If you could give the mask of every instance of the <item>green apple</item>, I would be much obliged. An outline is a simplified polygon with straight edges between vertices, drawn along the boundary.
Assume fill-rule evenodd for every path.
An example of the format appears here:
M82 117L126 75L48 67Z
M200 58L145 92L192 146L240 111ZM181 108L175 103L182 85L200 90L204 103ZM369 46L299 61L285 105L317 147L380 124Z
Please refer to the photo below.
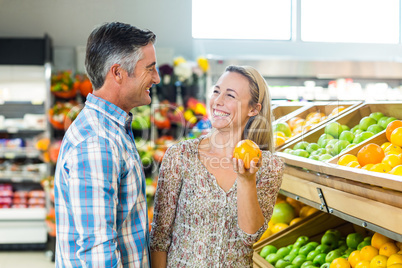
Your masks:
M306 261L306 256L304 255L299 254L299 256L298 254L292 262L292 264L293 264L299 267Z
M354 133L355 137L359 134L363 132L363 130L361 130L360 128L356 130L355 131Z
M340 140L334 145L336 145L338 150L338 155L340 152L340 151L344 150L349 144L350 146L350 142L346 140Z
M360 129L364 131L366 131L370 125L376 124L377 123L376 120L368 116L364 117L360 120L359 125Z
M312 143L308 144L308 145L305 150L309 153L311 154L312 152L318 150L320 148L318 144L316 143Z
M364 132L363 132L355 136L355 140L354 138L353 143L358 144L371 137L375 134L374 133L366 131Z
M281 256L276 253L272 253L268 255L265 259L266 260L271 264L274 266L275 266L276 262L283 257L281 257Z
M325 133L330 135L334 137L334 138L338 138L342 131L342 125L337 122L332 122L328 124L327 124L325 128Z
M355 249L357 249L357 247L364 239L363 235L359 233L349 233L346 238L346 243L348 248Z
M367 130L368 131L373 133L376 134L384 130L385 129L381 126L377 124L372 124L374 125L370 125Z
M321 253L315 250L312 250L314 251L309 252L306 258L307 261L313 261L315 257L319 254Z
M282 258L289 254L291 250L289 248L285 247L282 247L278 249L276 253L278 255Z
M296 149L295 151L294 149L292 154L298 156L302 157L307 158L309 157L309 153L306 151L302 149Z
M384 128L385 129L387 125L386 121L391 117L384 116L380 118L377 123L378 124Z
M341 125L342 129L342 131L350 130L350 128L346 125Z
M390 117L385 121L384 125L381 125L385 130L389 123L392 123L390 122L394 121L398 119L394 117Z
M360 129L359 126L360 125L357 125L353 127L350 131L353 133L355 133L356 130Z
M331 247L327 245L323 244L320 244L320 246L319 244L315 250L320 252L321 253L327 254L330 250L331 252ZM324 258L325 260L325 255Z
M294 149L288 148L286 148L283 152L285 153L292 154L293 150Z
M291 262L293 261L293 259L299 254L294 253L292 253L294 254L290 253L287 255L282 259L287 260Z
M264 246L260 252L260 254L259 255L264 258L266 258L269 254L274 253L278 252L277 251L277 248L275 246L271 245L266 245L268 246Z
M292 264L293 263L288 260L282 259L280 259L276 262L275 267L276 268L285 268L287 266Z
M298 142L298 143L294 145L293 150L301 149L305 150L306 148L309 144L307 141L302 141Z
M373 118L373 119L377 121L375 122L378 122L380 118L384 116L385 115L380 112L374 112L370 114L369 117Z
M348 130L344 131L340 134L339 139L340 140L345 140L349 142L349 143L353 142L353 140L355 136L352 131L346 131Z
M326 139L334 139L334 137L332 135L324 133L325 134L323 134L319 137L318 141Z
M317 266L319 266L325 263L325 259L327 254L326 252L319 252L321 253L317 254L313 260L313 264ZM330 247L328 247L325 249L329 251L328 248Z
M325 154L324 154L319 157L319 161L324 161L328 160L332 158L332 155L327 153Z
M361 142L375 135L374 134L374 133L367 131L365 132L363 132L359 135L361 135L361 139L360 143Z
M319 156L317 155L311 155L307 158L314 160L318 160L317 161L319 160Z
M342 252L341 252L337 249L331 251L326 255L325 262L331 263L333 260L342 256Z

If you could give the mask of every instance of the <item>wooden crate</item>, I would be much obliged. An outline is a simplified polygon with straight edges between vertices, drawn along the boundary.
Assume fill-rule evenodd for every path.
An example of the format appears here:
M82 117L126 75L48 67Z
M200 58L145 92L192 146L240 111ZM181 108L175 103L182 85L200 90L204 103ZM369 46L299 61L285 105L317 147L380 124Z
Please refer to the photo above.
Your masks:
M305 135L313 130L342 115L354 109L362 104L361 102L341 102L338 101L334 102L325 102L327 103L319 102L313 103L309 107L305 107L305 109L301 109L294 112L283 118L276 120L276 122L288 122L292 118L296 116L305 119L310 113L317 112L321 112L328 116L336 108L342 106L346 108L340 112L336 117L331 117L324 120L312 126L311 130L296 135L287 140L285 144L282 146L277 147L277 149L280 148L281 150L286 147L287 148L287 144L293 144L293 141L298 140Z
M357 226L333 215L321 212L317 212L312 215L297 223L273 235L258 243L254 244L253 249L254 249L253 260L254 267L267 267L271 268L274 267L264 259L259 254L263 247L267 245L273 245L279 249L281 247L287 246L294 243L298 237L304 235L309 237L311 241L319 242L323 234L329 229L336 229L340 231L344 237L353 232L358 232L365 236L371 234L367 230Z
M289 119L289 118L294 117L290 114L292 114L296 111L300 111L305 109L309 107L311 107L311 103L305 102L304 103L300 102L286 102L284 103L277 103L272 109L272 114L274 118L274 120L278 120L283 118L285 117ZM291 117L287 116L290 115Z
M325 174L332 175L337 177L346 178L346 179L395 190L395 191L402 192L402 177L393 175L373 172L348 167L340 166L335 163L339 160L339 155L332 158L326 162L322 162L292 155L280 152L288 148L292 148L297 143L303 140L309 142L317 142L318 138L324 133L325 125L323 125L300 138L289 143L280 148L278 154L288 165L295 166ZM352 127L358 124L362 118L373 112L381 112L387 116L391 116L402 119L402 102L397 102L393 103L368 103L361 105L339 117L334 121ZM380 142L384 141L385 130L346 151L344 153L357 153L360 148L371 142Z
M335 121L343 125L346 125L351 128L359 124L360 120L364 117L369 115L374 112L382 112L386 116L392 116L402 120L402 101L397 103L368 103L356 106L352 109L345 113L330 121ZM325 127L327 122L323 123L325 124L320 124L318 127L295 139L290 140L276 151L282 151L288 148L293 148L295 144L301 141L306 141L310 143L317 142L320 136L325 133Z

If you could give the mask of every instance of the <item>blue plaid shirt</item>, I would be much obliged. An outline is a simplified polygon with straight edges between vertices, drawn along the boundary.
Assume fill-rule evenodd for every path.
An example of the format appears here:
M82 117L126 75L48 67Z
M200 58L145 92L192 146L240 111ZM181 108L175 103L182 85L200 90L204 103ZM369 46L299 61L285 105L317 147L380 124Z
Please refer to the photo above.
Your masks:
M128 114L118 107L109 102L90 94L87 98L86 105L65 134L60 151L55 173L55 202L57 233L56 256L56 267L149 267L149 244L148 221L145 187L145 179L138 152L135 146L131 125L132 115Z

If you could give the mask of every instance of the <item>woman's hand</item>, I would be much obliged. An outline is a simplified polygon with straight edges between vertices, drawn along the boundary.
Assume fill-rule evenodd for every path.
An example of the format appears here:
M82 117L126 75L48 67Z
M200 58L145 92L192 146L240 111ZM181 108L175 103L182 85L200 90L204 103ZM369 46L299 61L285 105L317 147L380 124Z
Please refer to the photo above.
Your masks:
M236 173L237 173L239 178L246 180L251 180L255 181L256 177L256 174L261 165L261 163L260 158L258 161L252 160L250 163L250 168L248 169L245 168L243 160L234 158L232 160L233 164L233 168Z

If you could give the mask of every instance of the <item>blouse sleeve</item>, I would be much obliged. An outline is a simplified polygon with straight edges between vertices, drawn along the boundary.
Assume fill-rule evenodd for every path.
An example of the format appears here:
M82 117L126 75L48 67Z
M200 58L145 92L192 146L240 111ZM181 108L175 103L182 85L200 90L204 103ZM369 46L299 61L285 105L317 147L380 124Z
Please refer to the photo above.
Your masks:
M160 168L155 199L154 213L152 226L150 236L151 240L150 245L151 251L158 251L167 252L171 243L171 235L176 212L177 203L179 198L181 187L181 181L180 168L182 165L180 162L181 154L179 145L174 145L168 149L165 154Z
M282 182L282 178L284 169L284 163L279 157L268 152L263 152L263 162L261 167L257 174L257 195L260 207L265 218L263 226L254 234L249 234L245 232L239 227L239 232L245 244L250 246L257 242L262 235L268 227L268 223L272 215L277 196ZM264 158L264 153L266 154Z

